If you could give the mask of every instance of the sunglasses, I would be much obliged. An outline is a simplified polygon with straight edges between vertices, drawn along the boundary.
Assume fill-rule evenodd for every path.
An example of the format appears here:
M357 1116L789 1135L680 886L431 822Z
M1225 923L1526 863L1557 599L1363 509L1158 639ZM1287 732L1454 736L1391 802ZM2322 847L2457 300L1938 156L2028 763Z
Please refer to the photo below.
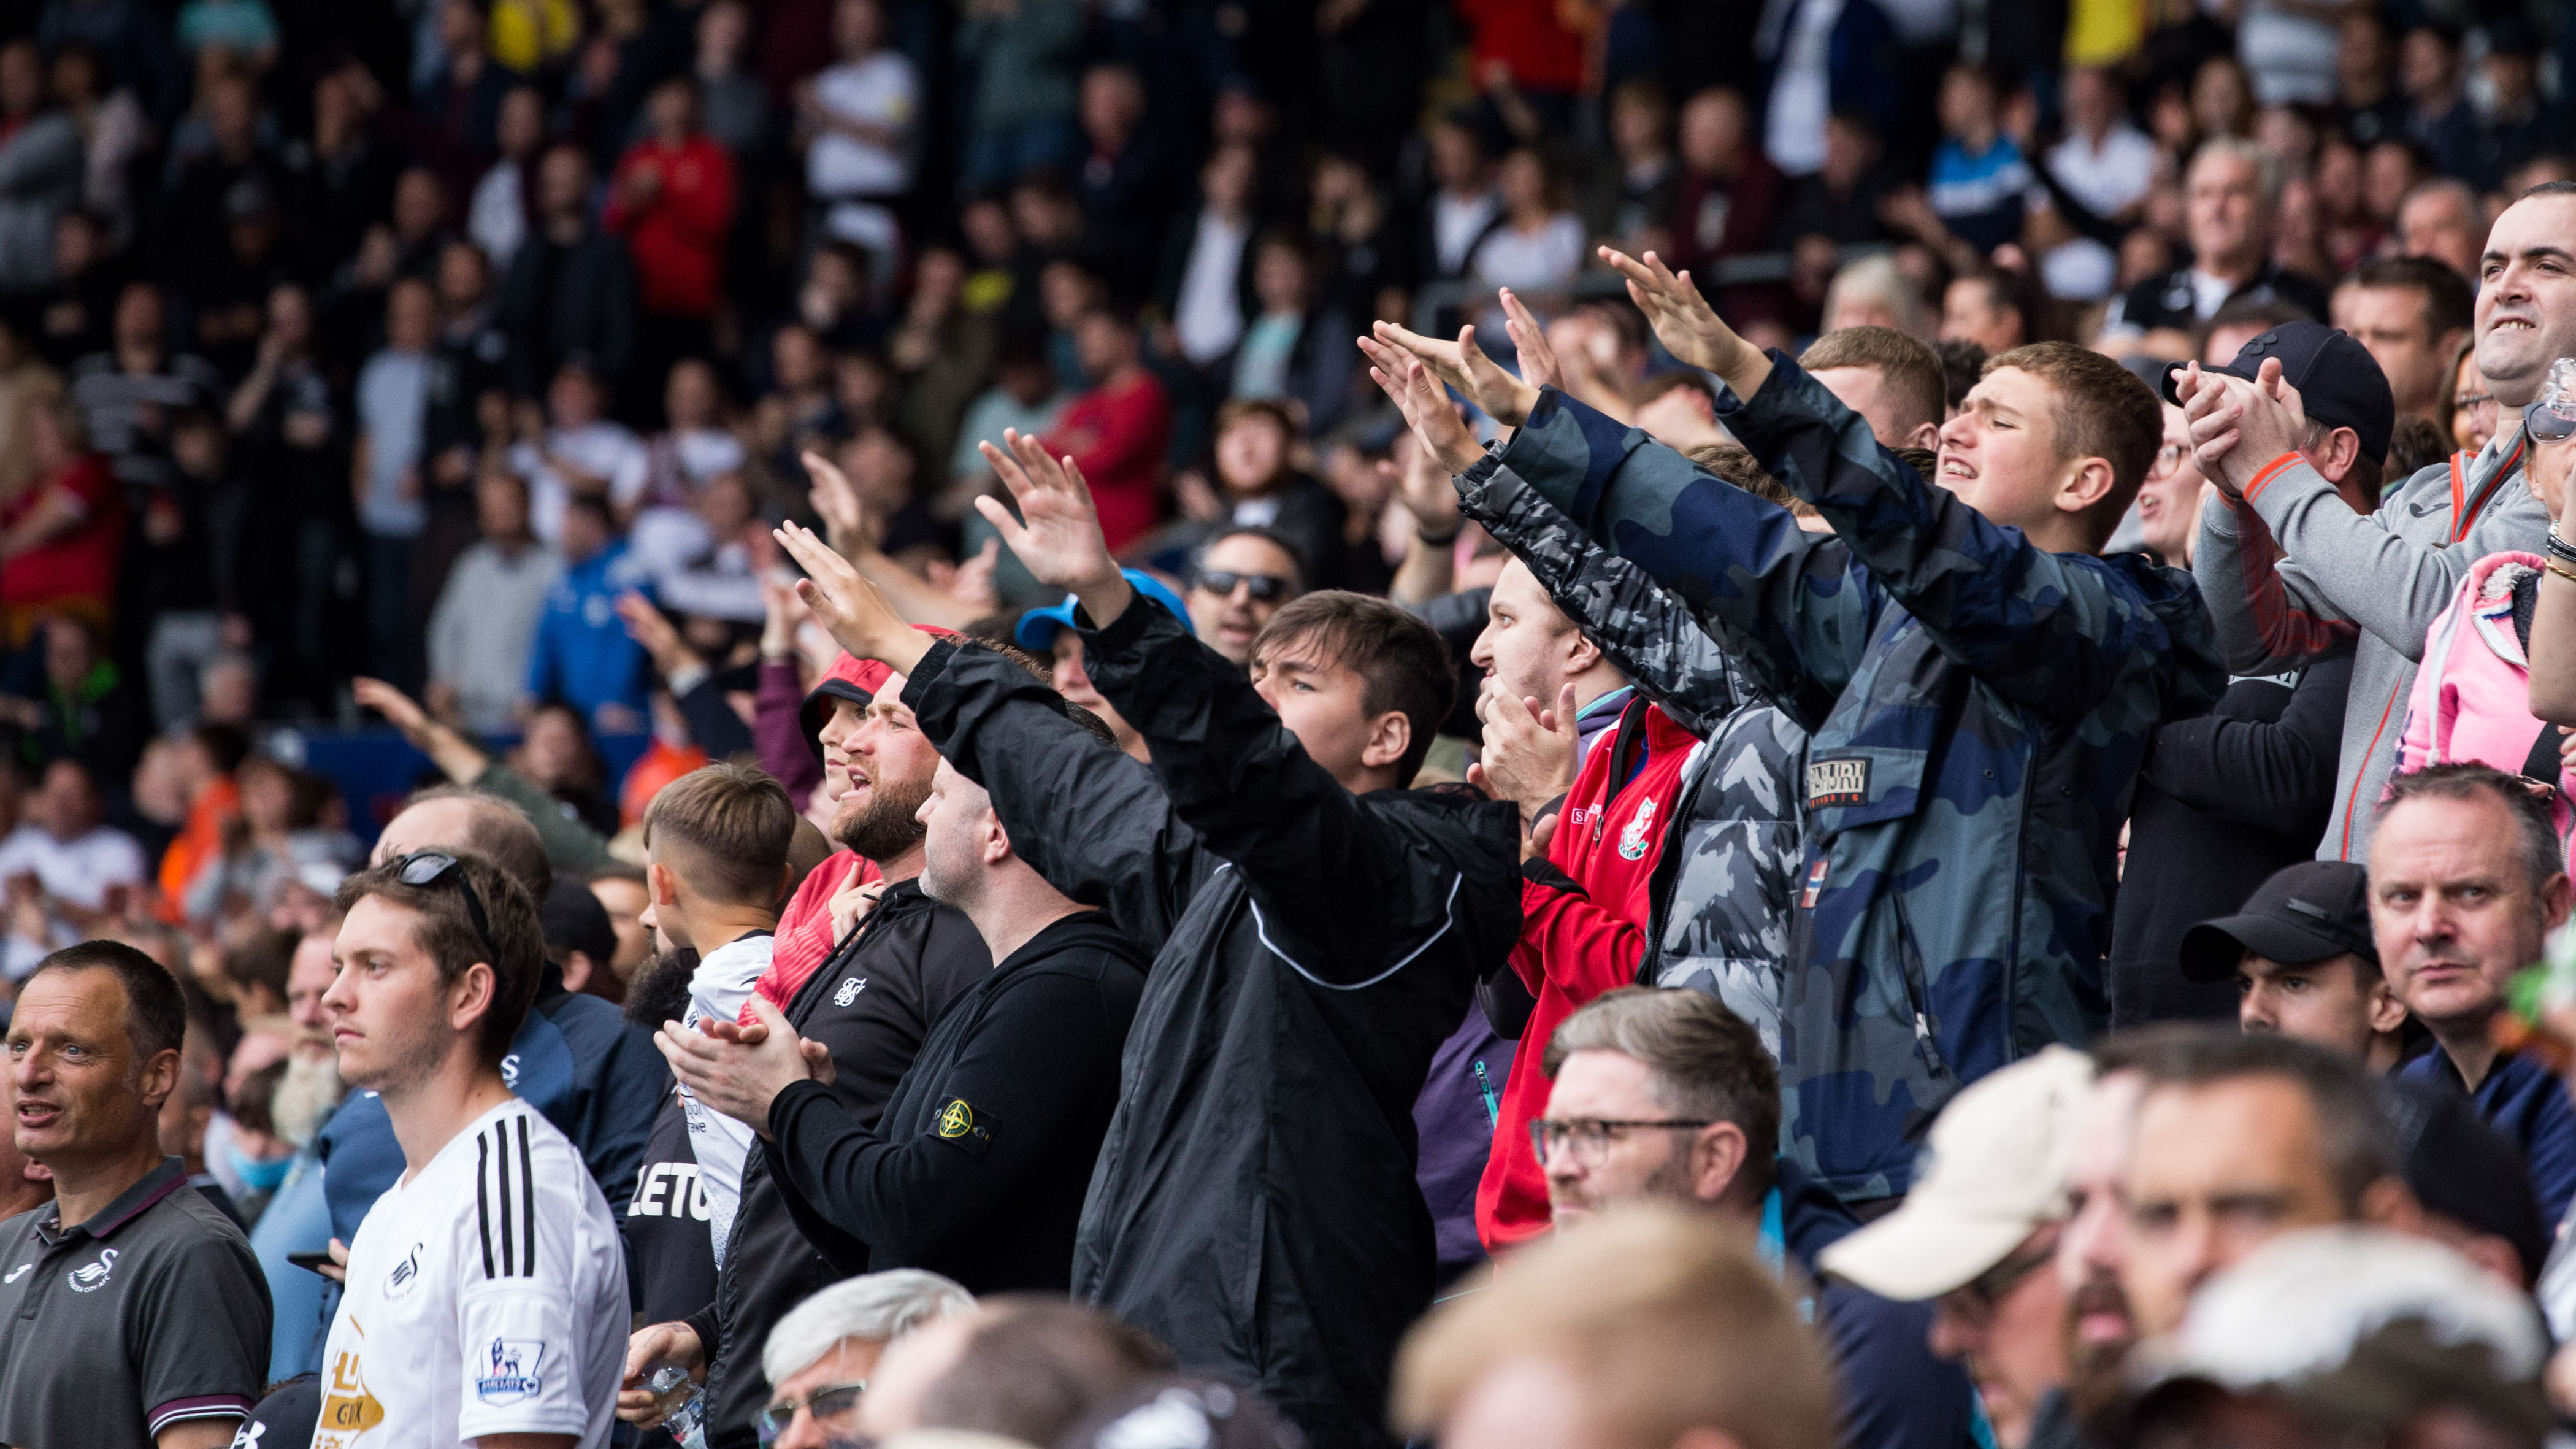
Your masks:
M426 888L452 876L463 897L472 926L487 955L493 954L488 917L483 903L462 870L457 856L443 852L422 849L389 862L399 883L409 887Z
M809 1411L817 1421L828 1421L842 1417L854 1410L867 1389L865 1380L820 1389L801 1402L784 1402L771 1404L755 1420L758 1442L764 1446L773 1444L786 1433L800 1410Z
M1293 581L1279 576L1204 569L1198 576L1198 587L1219 596L1230 595L1240 586L1248 589L1249 597L1256 602L1280 601L1289 597L1293 590Z
M2576 435L2576 413L2560 411L2545 401L2534 401L2522 410L2523 425L2527 437L2536 442L2555 443Z

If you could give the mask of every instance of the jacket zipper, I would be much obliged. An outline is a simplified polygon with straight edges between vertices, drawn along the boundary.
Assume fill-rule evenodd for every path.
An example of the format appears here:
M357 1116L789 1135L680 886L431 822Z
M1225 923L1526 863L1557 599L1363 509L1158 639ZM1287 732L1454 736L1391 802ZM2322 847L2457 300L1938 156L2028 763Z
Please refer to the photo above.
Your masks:
M1489 1130L1498 1127L1499 1121L1498 1097L1490 1082L1485 1062L1479 1058L1473 1060L1472 1067L1478 1082L1481 1096L1489 1118Z

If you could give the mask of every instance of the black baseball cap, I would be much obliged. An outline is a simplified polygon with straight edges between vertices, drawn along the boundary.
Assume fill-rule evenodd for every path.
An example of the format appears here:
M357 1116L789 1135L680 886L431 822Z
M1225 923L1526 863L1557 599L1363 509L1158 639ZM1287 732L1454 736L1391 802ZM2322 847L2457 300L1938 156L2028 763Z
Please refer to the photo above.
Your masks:
M2354 429L2363 456L2384 464L2395 422L2393 395L2382 370L2363 345L2342 330L2301 320L2277 326L2249 340L2223 368L2204 365L2202 370L2255 381L2263 360L2278 358L2286 382L2299 391L2306 417L2333 426ZM2174 389L2183 364L2167 366L2160 390L2165 401L2179 405Z
M540 913L544 941L551 955L578 950L589 956L594 964L604 966L616 953L617 941L611 918L588 885L580 880L559 874L554 881Z
M2187 980L2211 983L2233 979L2244 952L2287 964L2312 963L2350 952L2378 964L2369 913L2366 870L2359 864L2341 861L2305 861L2277 871L2255 890L2238 914L2202 922L2188 929L2180 946L2180 965Z
M2552 1245L2520 1147L2485 1121L2472 1101L2455 1088L2443 1084L2392 1077L2382 1082L2385 1108L2395 1134L2405 1179L2424 1208L2462 1224L2475 1233L2508 1241L2519 1258L2526 1287L2537 1280Z

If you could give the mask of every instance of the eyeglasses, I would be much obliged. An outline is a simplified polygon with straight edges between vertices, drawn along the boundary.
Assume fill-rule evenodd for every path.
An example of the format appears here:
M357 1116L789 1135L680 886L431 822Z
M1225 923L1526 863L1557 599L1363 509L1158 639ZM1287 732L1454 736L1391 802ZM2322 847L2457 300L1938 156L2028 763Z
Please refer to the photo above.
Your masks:
M2148 476L2152 478L2162 478L2175 472L2189 452L2188 446L2177 443L2168 443L2161 446L2155 457Z
M494 954L487 914L483 903L462 870L459 858L444 852L424 850L411 853L389 862L399 883L414 888L425 888L451 876L462 894L472 926L487 955Z
M838 1419L854 1411L867 1388L865 1380L820 1388L804 1400L775 1403L764 1409L755 1422L759 1444L772 1445L786 1432L800 1410L808 1412L819 1422Z
M1285 600L1294 592L1294 581L1280 576L1204 569L1198 576L1197 586L1216 595L1231 595L1240 586L1246 588L1252 601L1265 602Z
M1991 1319L2003 1298L2029 1276L2053 1263L2057 1244L2053 1232L2045 1241L2018 1255L2005 1259L1946 1297L1946 1306L1955 1314L1973 1324L1981 1324Z
M2497 401L2492 392L2464 395L2457 398L2454 405L2456 410L2476 411L2482 409L2494 409Z
M1589 1167L1597 1164L1613 1139L1627 1131L1645 1129L1698 1129L1712 1124L1705 1120L1618 1120L1581 1118L1560 1120L1534 1119L1528 1124L1532 1147L1543 1165L1557 1149L1568 1150L1575 1165Z

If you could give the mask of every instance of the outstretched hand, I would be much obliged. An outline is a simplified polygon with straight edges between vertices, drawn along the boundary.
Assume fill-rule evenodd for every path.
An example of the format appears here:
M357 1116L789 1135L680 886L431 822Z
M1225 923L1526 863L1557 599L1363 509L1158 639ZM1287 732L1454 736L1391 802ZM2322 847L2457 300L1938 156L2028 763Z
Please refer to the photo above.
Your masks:
M1426 455L1450 476L1464 472L1476 463L1484 453L1430 370L1418 358L1400 349L1362 337L1358 343L1371 362L1370 378L1396 403Z
M1768 359L1719 318L1686 271L1676 273L1651 249L1638 260L1605 245L1597 250L1600 258L1623 275L1632 301L1644 312L1657 338L1677 360L1716 374L1740 397L1751 397L1771 371Z
M418 703L389 683L368 677L356 677L351 680L352 699L358 707L377 711L416 747L436 724Z
M1543 324L1509 288L1500 288L1497 295L1506 319L1506 333L1517 350L1522 380L1534 388L1563 387L1564 369Z
M1473 325L1462 326L1454 342L1419 335L1399 325L1383 320L1373 323L1372 336L1382 346L1400 350L1419 359L1443 383L1457 390L1472 404L1506 426L1518 427L1537 404L1540 389L1526 380L1512 377L1475 345ZM1371 361L1384 367L1377 352L1369 351Z
M851 655L881 661L897 672L909 675L930 646L929 638L908 626L880 591L849 562L803 525L790 522L775 530L776 539L808 574L796 584L797 595L813 618Z
M823 520L831 547L847 556L872 550L877 542L869 514L857 488L843 470L818 451L808 450L800 455L810 481L808 501L816 515Z
M1104 626L1123 612L1133 592L1110 553L1086 480L1070 455L1058 460L1034 437L1006 428L1001 447L985 440L977 446L1018 506L1017 516L997 498L977 497L975 505L1037 582L1075 594L1096 626Z

